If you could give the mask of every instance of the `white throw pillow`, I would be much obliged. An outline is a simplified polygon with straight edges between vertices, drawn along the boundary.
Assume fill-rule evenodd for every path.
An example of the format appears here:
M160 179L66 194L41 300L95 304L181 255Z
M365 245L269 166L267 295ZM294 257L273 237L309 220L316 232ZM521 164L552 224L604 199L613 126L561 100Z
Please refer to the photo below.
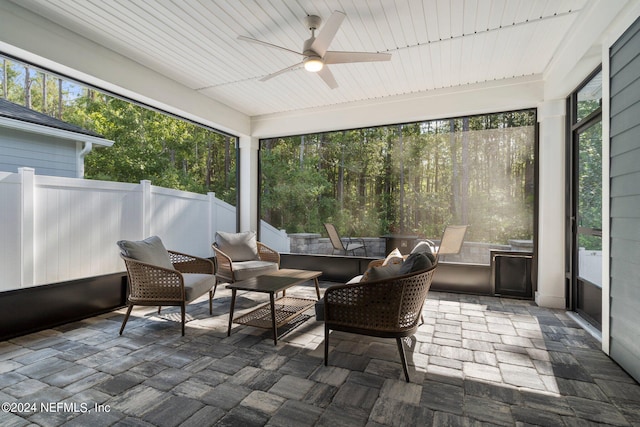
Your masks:
M394 250L389 253L385 259L382 264L382 266L386 266L390 264L402 264L404 260L403 256L399 249L395 248Z

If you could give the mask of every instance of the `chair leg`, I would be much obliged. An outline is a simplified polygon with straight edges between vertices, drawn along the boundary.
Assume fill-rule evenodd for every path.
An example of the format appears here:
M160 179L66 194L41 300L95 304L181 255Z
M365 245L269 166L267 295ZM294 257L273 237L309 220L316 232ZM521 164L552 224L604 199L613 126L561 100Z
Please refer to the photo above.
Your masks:
M329 329L327 325L325 323L325 334L324 353L324 365L328 367L328 360L329 340Z
M408 371L407 362L403 346L402 338L396 338L397 344L401 359L403 367L404 374L406 379L406 382L410 382L409 374Z
M120 330L119 335L122 335L124 329L129 317L133 307L133 303L128 306L127 312L124 319Z
M158 314L162 313L161 312L161 306L158 306Z
M182 332L182 336L186 335L185 334L185 305L184 301L181 305L181 314Z

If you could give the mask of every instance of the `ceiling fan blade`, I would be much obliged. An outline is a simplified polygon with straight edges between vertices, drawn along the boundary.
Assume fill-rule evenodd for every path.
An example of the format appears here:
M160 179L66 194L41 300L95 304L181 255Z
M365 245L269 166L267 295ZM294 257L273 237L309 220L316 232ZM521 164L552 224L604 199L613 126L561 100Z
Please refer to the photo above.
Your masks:
M327 66L324 66L321 70L316 73L322 78L322 80L330 87L328 88L334 89L338 87L338 85L332 73Z
M301 62L273 73L270 74L258 80L261 81L266 81L279 75L299 68L303 66L303 63Z
M335 10L323 26L311 46L311 49L323 57L339 28L346 16L344 13Z
M335 51L327 51L323 59L326 64L334 64L347 63L364 62L389 61L392 55L387 53L365 52L357 52Z
M276 45L270 43L255 39L244 36L243 37L242 35L237 37L239 41L240 40L244 41L258 44L277 49L282 50L293 53L298 55L303 56L303 54L299 52L280 46Z

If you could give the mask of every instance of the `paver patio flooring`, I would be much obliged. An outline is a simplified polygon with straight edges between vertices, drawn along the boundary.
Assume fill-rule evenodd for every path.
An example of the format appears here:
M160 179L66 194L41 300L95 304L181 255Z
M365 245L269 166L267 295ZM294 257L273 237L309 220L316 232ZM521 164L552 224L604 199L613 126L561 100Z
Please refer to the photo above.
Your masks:
M601 345L562 311L537 307L532 301L431 292L424 308L425 322L412 340L407 340L411 382L405 383L395 341L333 332L328 367L323 366L323 325L312 318L290 330L274 346L270 331L235 324L230 338L226 336L231 291L219 285L211 317L205 298L189 306L186 336L181 336L176 308L165 308L161 316L151 307L135 308L122 336L118 336L124 309L0 343L0 401L6 402L0 415L1 426L102 426L192 426L391 426L434 425L438 426L535 425L553 426L640 425L640 386L599 349ZM262 294L238 293L237 314L266 301ZM291 289L290 293L314 298L313 285Z

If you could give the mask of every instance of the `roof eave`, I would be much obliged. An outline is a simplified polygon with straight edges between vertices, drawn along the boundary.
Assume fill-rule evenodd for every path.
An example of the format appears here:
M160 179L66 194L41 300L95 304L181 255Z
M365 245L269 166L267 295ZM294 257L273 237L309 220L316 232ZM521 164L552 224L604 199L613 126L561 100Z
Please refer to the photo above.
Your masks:
M74 141L85 142L90 142L97 145L109 147L113 145L114 141L103 138L93 136L71 131L59 129L47 126L40 125L29 122L4 117L0 117L0 127L4 127L27 132Z

